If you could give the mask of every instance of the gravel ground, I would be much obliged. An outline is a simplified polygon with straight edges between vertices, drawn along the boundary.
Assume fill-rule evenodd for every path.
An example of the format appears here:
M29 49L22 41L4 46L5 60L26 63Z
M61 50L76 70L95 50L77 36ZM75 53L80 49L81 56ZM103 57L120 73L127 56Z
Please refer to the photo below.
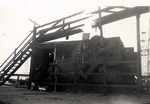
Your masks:
M56 92L54 93L53 91L52 93L44 91L35 91L24 88L19 88L4 86L0 86L0 104L150 104L150 95L142 95L140 98L136 96L132 95L119 95L121 94L109 95L105 96L100 94L84 94L79 93L79 94Z

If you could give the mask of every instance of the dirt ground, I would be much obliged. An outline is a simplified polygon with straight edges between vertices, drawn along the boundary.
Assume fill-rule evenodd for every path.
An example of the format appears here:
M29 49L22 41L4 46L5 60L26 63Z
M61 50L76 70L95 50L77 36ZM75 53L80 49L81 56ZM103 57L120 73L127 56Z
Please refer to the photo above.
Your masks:
M0 104L150 104L150 95L142 95L139 99L139 97L132 95L122 95L118 94L112 95L107 95L105 96L101 94L85 94L81 93L77 94L61 92L52 92L40 91L36 91L30 90L26 88L18 88L6 86L0 86Z

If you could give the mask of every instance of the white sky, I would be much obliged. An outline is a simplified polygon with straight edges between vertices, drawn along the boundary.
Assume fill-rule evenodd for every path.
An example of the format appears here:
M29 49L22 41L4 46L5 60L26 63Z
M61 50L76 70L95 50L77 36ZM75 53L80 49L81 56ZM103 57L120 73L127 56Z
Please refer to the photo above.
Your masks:
M39 24L41 25L49 22L80 11L85 9L88 11L93 11L98 9L98 6L143 6L150 5L150 1L148 0L52 0L4 0L0 0L0 65L14 50L23 40L29 33L30 32L28 31L33 29L33 23L28 20L29 18L35 21ZM136 26L135 18L133 17L125 20L123 20L103 26L103 32L104 36L116 36L121 35L121 39L125 39L125 46L135 46L136 36L136 30L135 26ZM142 15L141 18L141 26L142 31L147 31L148 24L149 20L149 15ZM87 25L90 27L86 27L86 29L88 33L90 29L91 31L90 25Z

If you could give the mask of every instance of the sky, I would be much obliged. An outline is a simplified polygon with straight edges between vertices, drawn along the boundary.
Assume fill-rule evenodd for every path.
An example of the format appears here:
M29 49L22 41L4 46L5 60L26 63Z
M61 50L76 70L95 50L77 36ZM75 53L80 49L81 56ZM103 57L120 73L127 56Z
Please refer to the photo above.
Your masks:
M30 32L33 28L34 24L30 21L28 20L30 19L37 22L37 23L41 25L61 18L69 15L73 14L82 10L86 10L85 12L98 10L98 6L147 6L150 2L150 1L146 0L93 0L52 0L54 1L48 0L0 0L0 64L6 59L23 40ZM135 29L136 24L135 17L132 17L127 19L116 22L106 25L103 26L103 33L105 37L120 36L123 41L125 46L134 46L136 51L136 27ZM148 31L147 29L149 21L149 14L145 14L141 16L141 31ZM94 29L91 28L90 23L91 23L90 18L88 22L87 20L87 25L84 27L85 31L83 32L89 32L93 31L91 35L95 35L93 34ZM70 39L76 39L80 38L77 35Z

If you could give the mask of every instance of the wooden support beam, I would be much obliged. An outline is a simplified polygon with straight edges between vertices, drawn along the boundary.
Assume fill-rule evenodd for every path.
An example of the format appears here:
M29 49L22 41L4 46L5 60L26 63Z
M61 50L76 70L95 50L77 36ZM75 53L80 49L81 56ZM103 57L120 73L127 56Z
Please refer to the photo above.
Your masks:
M73 92L76 93L76 92L77 88L76 90L77 78L77 73L76 75L77 71L77 65L75 64L73 64L74 72L76 72L72 75L74 75L74 88Z
M58 31L53 33L46 34L43 36L37 38L36 41L39 42L49 41L52 40L64 37L66 37L67 34L69 36L77 33L84 32L80 29L74 29L78 27L85 26L82 24L80 25L67 29L64 30L66 34L62 34L62 31Z
M64 37L66 37L66 35L62 35L61 32L61 31L56 33L52 33L51 35L44 36L46 37L39 39L37 39L38 42L42 42L47 41L58 39ZM80 29L75 29L77 30L73 30L68 33L68 36L73 35L84 31ZM67 31L66 30L66 32L67 32Z
M44 30L42 30L37 33L41 34L39 35L42 36L47 32L50 30L48 29ZM54 24L54 25L50 27L50 29L55 27L57 24L61 22L61 20L60 20L58 21Z
M107 12L112 9L119 7L121 6L110 6L106 8L100 10L100 12ZM99 13L99 10L96 10L96 11L88 13L86 14L94 14Z
M115 73L116 76L117 75L123 75L134 76L132 75L137 76L137 73ZM56 73L58 74L54 73L49 74L52 75L74 75L71 73ZM91 73L90 75L95 75L104 76L104 73ZM76 73L76 75L89 75L88 73ZM107 72L107 75L114 75L114 74L110 73L108 74Z
M73 21L62 24L52 27L41 30L38 32L46 31L50 31L50 30L59 28L64 27L71 24L84 20L90 17L91 16L86 16L88 17L84 17Z
M34 62L35 64L34 60L35 62L34 58L35 56L34 52L35 54L35 46L36 32L37 28L35 27L34 26L33 33L33 38L32 47L31 45L32 49L31 62L30 67L29 78L28 89L31 89L31 83L33 80L33 71L35 67Z
M138 91L138 96L141 96L141 91L140 93L141 87L141 79L142 81L141 76L141 50L140 37L140 15L136 15L136 21L137 35L137 45L138 59L138 68L137 69L138 73L138 77L137 75L138 79L138 84L139 88L137 89Z
M149 7L147 6L138 6L140 7L129 8L119 12L116 12L112 14L107 16L103 16L102 19L102 25L103 25L113 22L123 19L127 18L141 14L143 14L149 12ZM99 26L99 22L97 18L95 21L97 23L91 27L95 27Z
M98 8L99 12L99 23L100 35L101 36L100 40L101 44L100 42L102 49L103 47L104 43L103 32L102 25L101 21L102 23L101 18L102 20L101 13L101 8L100 7Z
M104 70L103 74L104 74L103 79L104 83L103 81L104 87L103 85L104 91L104 95L106 95L106 66L107 65L103 64L103 70Z

